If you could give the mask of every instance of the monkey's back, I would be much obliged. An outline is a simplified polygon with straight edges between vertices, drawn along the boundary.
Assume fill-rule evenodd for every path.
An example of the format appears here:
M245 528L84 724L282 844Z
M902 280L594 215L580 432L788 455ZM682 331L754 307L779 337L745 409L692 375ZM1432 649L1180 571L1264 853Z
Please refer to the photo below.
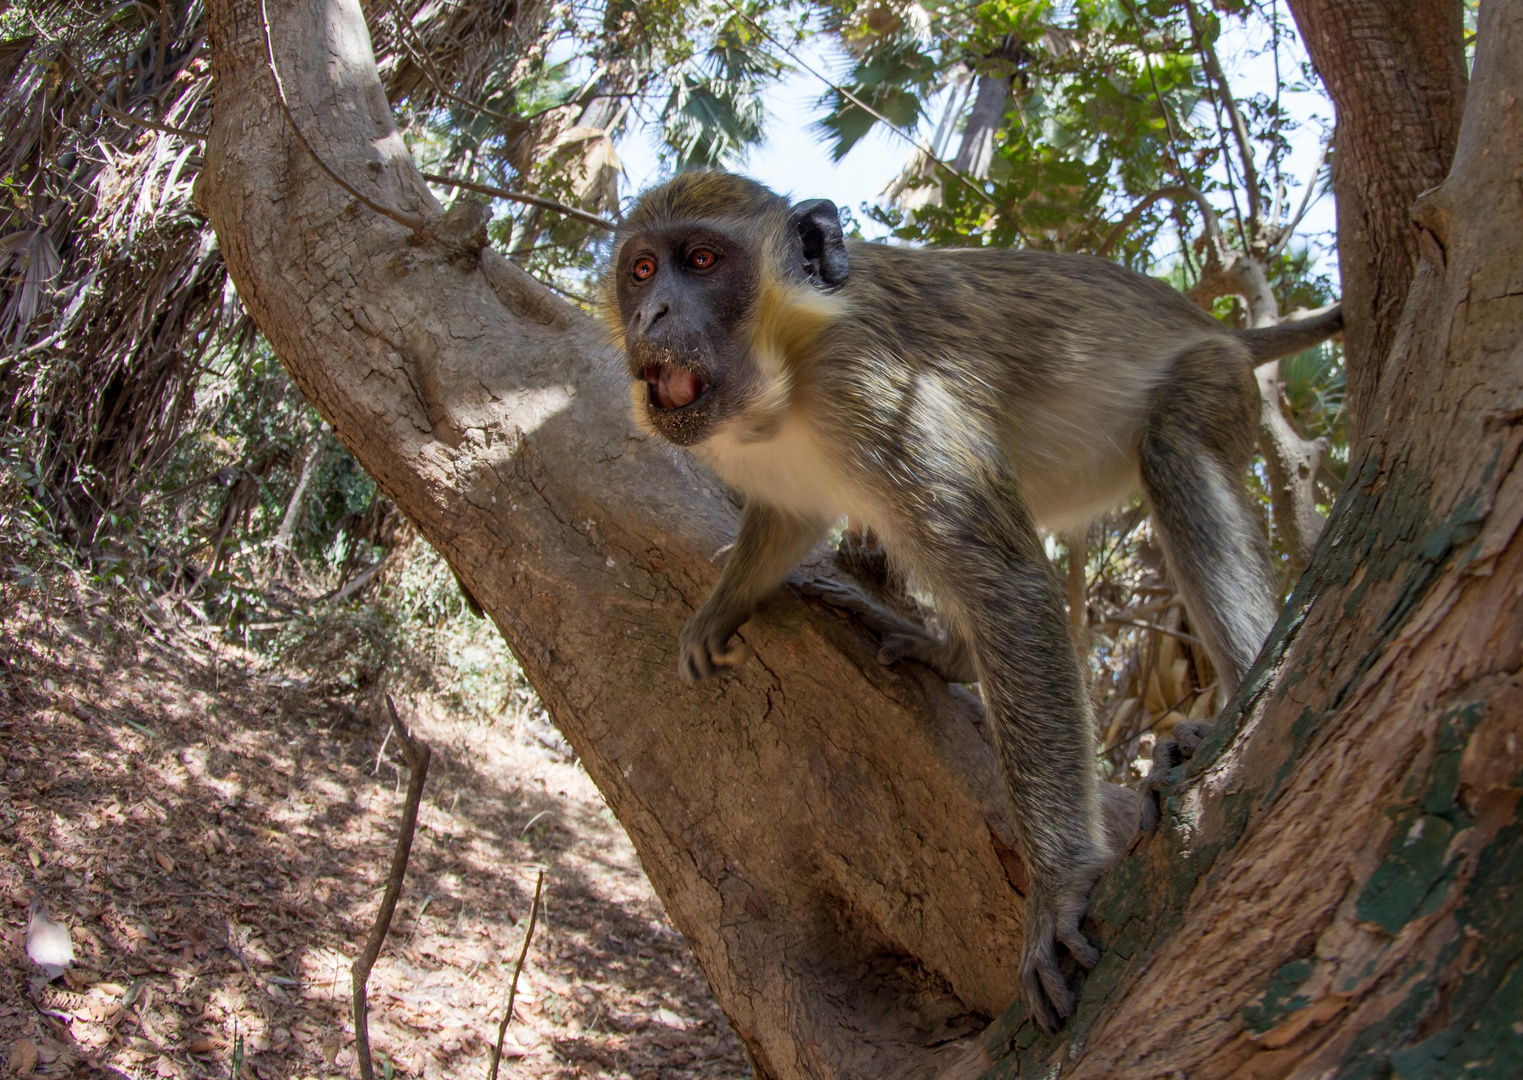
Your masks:
M915 430L945 432L950 425L965 432L971 449L995 443L1019 476L1035 517L1052 529L1079 522L1122 498L1137 485L1136 446L1151 403L1175 373L1176 364L1202 341L1220 341L1228 351L1238 348L1229 331L1166 284L1093 256L996 249L918 249L855 242L847 245L853 273L840 292L839 332L817 358L816 377L831 385L829 395L856 402L858 416L883 425L902 425L910 440Z
M1228 330L1165 283L1094 256L989 248L961 249L895 247L852 241L847 245L854 273L841 291L848 318L865 333L909 357L955 353L961 361L987 368L981 375L1036 390L1051 382L1063 384L1089 367L1154 366L1167 362L1185 343L1203 337L1228 336Z

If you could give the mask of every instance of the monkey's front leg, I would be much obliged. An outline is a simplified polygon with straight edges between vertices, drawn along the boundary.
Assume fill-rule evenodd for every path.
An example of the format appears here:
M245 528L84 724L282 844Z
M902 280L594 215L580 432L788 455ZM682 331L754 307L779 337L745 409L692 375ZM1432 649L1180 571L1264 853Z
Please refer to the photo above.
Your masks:
M1073 1011L1075 999L1058 966L1059 942L1084 966L1093 967L1100 955L1079 930L1093 884L1111 859L1100 818L1091 706L1066 620L1063 592L1013 478L984 474L976 478L942 477L936 485L935 528L919 529L914 560L958 634L968 643L988 709L996 751L1028 869L1029 891L1026 897L1019 975L1022 995L1034 1019L1050 1032Z
M743 665L752 653L744 644L731 648L730 639L763 600L826 532L826 523L817 519L796 517L749 498L743 512L739 534L714 590L680 635L679 675L691 684L727 668Z

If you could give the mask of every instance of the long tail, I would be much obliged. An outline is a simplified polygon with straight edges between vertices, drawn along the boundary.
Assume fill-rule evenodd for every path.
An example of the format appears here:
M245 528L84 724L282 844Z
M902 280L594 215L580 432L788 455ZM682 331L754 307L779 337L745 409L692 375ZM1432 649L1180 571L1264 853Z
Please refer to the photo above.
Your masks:
M1303 351L1341 332L1344 325L1340 303L1302 318L1289 320L1271 327L1234 331L1234 335L1248 347L1255 366Z

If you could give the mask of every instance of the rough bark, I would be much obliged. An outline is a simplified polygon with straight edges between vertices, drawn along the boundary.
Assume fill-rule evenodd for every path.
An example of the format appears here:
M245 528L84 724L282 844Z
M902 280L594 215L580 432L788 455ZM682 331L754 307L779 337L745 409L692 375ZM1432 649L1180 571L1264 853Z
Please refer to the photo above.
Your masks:
M740 675L689 689L675 680L677 633L718 577L717 552L732 538L738 515L710 475L632 429L622 362L605 345L599 328L487 247L468 206L443 217L409 160L377 83L361 10L354 0L277 0L268 4L276 56L294 117L325 162L370 199L430 222L420 237L357 203L303 153L275 103L257 0L220 0L208 5L218 94L197 199L212 220L242 300L306 394L378 483L448 560L496 624L631 838L672 919L686 936L763 1077L882 1077L927 1071L949 1039L978 1029L1015 998L1023 874L976 699L916 666L880 668L872 640L851 622L784 589L742 632L758 656Z
M1022 875L977 703L912 664L885 671L856 626L784 589L742 633L758 657L736 677L687 690L673 680L676 633L716 578L715 554L732 536L737 515L709 476L631 430L620 366L593 325L490 250L468 205L441 217L392 126L355 0L278 0L270 5L276 51L297 121L327 162L372 198L428 222L418 235L358 204L304 155L274 103L256 0L209 3L218 102L198 191L244 301L305 393L492 616L619 819L765 1079L965 1075L1127 1077L1514 1076L1523 1041L1512 1026L1520 1012L1523 745L1523 546L1516 534L1523 517L1523 387L1519 93L1523 88L1523 15L1516 4L1485 9L1477 101L1451 180L1431 200L1441 260L1419 272L1383 392L1390 405L1351 469L1352 480L1277 631L1212 740L1166 789L1165 825L1100 884L1090 927L1106 954L1083 984L1079 1014L1052 1040L1009 1010L966 1048L956 1040L1013 1001Z
M1449 170L1459 132L1467 85L1461 0L1290 0L1290 6L1313 62L1335 104L1337 126L1332 159L1345 332L1350 429L1355 441L1374 423L1375 396L1419 258L1420 234L1410 215L1419 194L1441 182Z
M1091 907L1107 952L1084 986L1078 1015L1056 1042L1037 1038L1014 1010L990 1028L964 1074L996 1061L992 1076L1131 1078L1515 1077L1523 1074L1523 907L1517 900L1523 872L1523 616L1516 598L1523 589L1523 270L1523 116L1523 4L1484 4L1475 82L1451 174L1429 198L1433 220L1444 223L1434 258L1419 265L1397 328L1379 399L1383 403L1318 547L1261 659L1205 746L1164 788L1166 831L1139 848L1105 879Z

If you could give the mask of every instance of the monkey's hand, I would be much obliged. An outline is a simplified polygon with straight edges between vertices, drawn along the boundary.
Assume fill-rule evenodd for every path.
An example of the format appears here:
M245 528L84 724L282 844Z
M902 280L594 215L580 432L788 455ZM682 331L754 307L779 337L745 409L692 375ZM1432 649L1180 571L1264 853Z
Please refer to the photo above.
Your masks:
M690 685L716 674L722 669L743 666L752 656L752 649L742 642L730 647L731 639L749 613L737 613L724 606L706 603L684 627L679 640L679 676Z
M1055 892L1035 887L1025 902L1023 934L1024 938L1019 974L1021 994L1032 1018L1050 1035L1073 1011L1076 999L1059 968L1057 944L1061 943L1086 969L1092 969L1099 961L1099 952L1081 933L1079 925L1087 909L1088 898L1096 880L1106 864L1103 860L1076 868L1071 879Z

